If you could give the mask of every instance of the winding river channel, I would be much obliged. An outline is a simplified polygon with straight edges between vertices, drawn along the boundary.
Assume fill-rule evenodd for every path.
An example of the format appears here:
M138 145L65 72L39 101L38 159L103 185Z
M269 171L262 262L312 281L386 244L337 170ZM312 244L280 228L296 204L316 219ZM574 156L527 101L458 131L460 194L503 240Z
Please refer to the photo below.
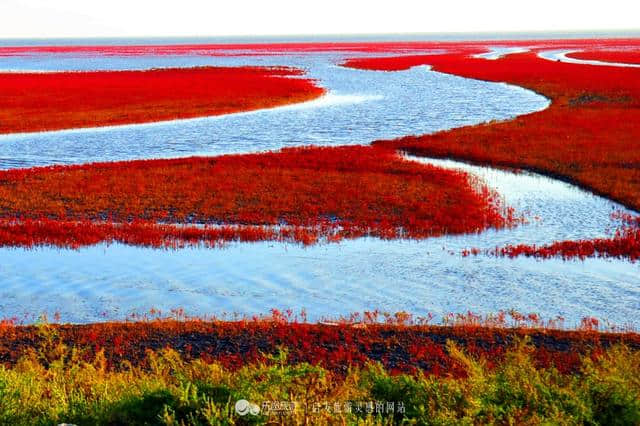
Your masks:
M59 312L65 321L82 322L124 318L128 313L183 308L191 315L231 313L248 314L265 313L272 308L304 310L313 319L375 309L442 316L450 312L488 313L509 309L540 314L547 319L562 315L570 326L586 316L598 317L619 325L634 323L640 308L640 266L621 260L590 259L583 261L509 259L486 256L462 257L460 251L473 247L488 249L510 243L544 244L557 240L607 236L616 225L610 213L625 210L615 203L559 181L527 173L513 173L454 162L410 157L406 160L427 162L441 167L461 169L480 178L503 197L506 203L531 219L528 223L509 230L492 230L476 235L449 236L419 241L386 241L370 238L307 247L278 243L236 243L222 249L189 248L176 251L155 250L121 245L96 246L74 251L51 248L23 249L0 249L0 316L32 320L40 314ZM547 108L548 100L530 91L510 85L462 78L417 67L402 72L380 72L348 69L338 66L345 54L317 53L309 54L229 57L189 56L76 56L67 54L0 57L0 69L22 71L141 69L209 65L283 65L301 67L329 92L322 98L302 104L223 116L136 125L0 136L0 169L146 158L166 158L273 150L287 146L367 144L374 140L426 133L493 120L502 120ZM485 57L494 60L499 52Z

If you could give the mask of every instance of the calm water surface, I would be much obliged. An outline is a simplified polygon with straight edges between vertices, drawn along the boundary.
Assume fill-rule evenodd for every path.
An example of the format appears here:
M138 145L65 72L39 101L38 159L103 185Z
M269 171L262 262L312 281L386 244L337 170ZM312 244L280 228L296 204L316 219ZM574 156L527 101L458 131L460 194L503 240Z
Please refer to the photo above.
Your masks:
M181 307L191 314L234 312L245 314L264 313L271 308L306 309L312 319L365 310L409 311L416 314L476 311L482 313L514 308L523 312L537 312L545 317L564 316L570 325L586 315L604 318L618 324L635 322L640 308L640 267L625 261L593 259L585 261L498 259L485 256L462 258L459 251L469 247L490 248L508 243L547 243L558 239L606 236L614 225L609 214L622 207L560 182L529 174L516 174L445 161L413 159L451 168L461 168L481 178L519 212L540 219L512 230L490 231L477 235L435 238L423 241L385 241L369 238L311 247L272 243L236 244L217 250L191 248L178 251L153 250L120 245L98 246L72 251L46 248L34 250L0 249L0 316L20 316L28 319L43 312L60 312L64 320L82 322L124 317L127 313ZM37 70L147 69L161 67L213 65L289 65L303 68L329 92L325 97L305 104L226 116L141 125L17 135L0 136L0 167L8 168L142 158L162 158L271 150L287 146L364 144L377 139L425 133L497 119L505 119L547 107L548 101L532 92L508 85L476 81L434 72L425 67L391 73L353 70L340 67L341 54L317 54L258 57L165 56L159 57L76 57L67 55L0 58L0 69Z

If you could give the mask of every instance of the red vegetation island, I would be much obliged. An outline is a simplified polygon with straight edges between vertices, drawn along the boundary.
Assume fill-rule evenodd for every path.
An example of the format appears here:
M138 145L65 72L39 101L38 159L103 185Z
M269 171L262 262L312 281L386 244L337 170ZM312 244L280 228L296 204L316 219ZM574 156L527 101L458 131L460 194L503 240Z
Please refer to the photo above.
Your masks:
M311 100L322 95L325 91L309 79L295 78L303 75L303 71L291 68L257 67L201 67L180 69L158 69L142 71L105 71L37 73L0 73L0 134L30 132L151 122L167 120L193 118L266 108Z
M221 241L285 240L312 243L322 236L332 240L368 235L383 238L423 238L440 235L479 232L489 227L500 228L513 225L517 222L509 208L502 206L499 197L464 172L450 171L406 160L391 150L368 146L312 147L287 149L277 152L213 157L119 162L0 171L0 245L13 246L54 245L68 247L115 241L151 246L179 246L185 243L215 244ZM193 224L185 227L174 224Z
M231 370L262 361L284 348L288 354L287 361L292 364L307 362L344 374L351 366L362 366L371 361L377 361L393 373L416 373L420 371L437 376L464 377L466 369L448 354L447 341L453 341L475 358L482 359L490 366L498 365L505 353L516 341L529 338L534 348L532 356L539 368L554 367L564 373L576 373L585 355L595 359L612 345L622 343L634 350L640 350L640 335L632 331L602 332L598 320L586 317L577 329L553 328L562 324L561 319L544 322L536 314L525 315L515 312L502 312L490 318L484 318L470 313L447 316L448 325L429 325L430 318L414 318L407 313L385 314L374 311L331 322L309 323L294 316L291 312L272 311L272 316L230 321L182 318L142 320L142 317L126 322L93 323L84 325L50 324L43 326L18 326L7 323L0 328L0 362L11 366L31 348L60 342L67 346L85 350L84 355L89 359L103 349L110 368L116 368L125 360L137 365L145 360L147 351L172 348L188 359L199 358L209 362L218 362ZM53 335L57 341L50 341Z
M633 262L640 260L640 226L628 226L618 229L612 238L599 238L590 240L566 241L560 241L547 245L540 246L523 244L517 245L510 245L489 251L489 254L513 258L522 256L546 259L559 256L565 259L584 259L588 257L626 258ZM462 255L475 254L480 254L479 250L466 250Z
M640 64L640 49L636 49L634 50L584 50L576 52L572 52L566 55L567 57L584 60L593 60L625 64Z
M617 38L613 39L540 39L518 40L434 41L387 41L365 42L301 42L255 43L168 44L124 45L70 45L66 46L46 45L20 46L0 46L0 56L21 56L59 54L90 55L119 56L162 55L227 56L236 56L326 52L365 53L423 53L427 51L433 52L438 50L459 51L471 48L486 51L488 46L540 48L591 49L627 49L637 45L637 38Z

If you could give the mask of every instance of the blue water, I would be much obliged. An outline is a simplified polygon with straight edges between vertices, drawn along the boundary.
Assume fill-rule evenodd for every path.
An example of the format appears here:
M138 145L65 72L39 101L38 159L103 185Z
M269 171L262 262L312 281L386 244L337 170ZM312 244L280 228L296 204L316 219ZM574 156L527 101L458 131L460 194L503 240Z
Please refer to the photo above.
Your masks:
M189 314L264 313L271 308L306 309L311 319L373 309L411 312L418 315L471 311L485 313L512 308L549 318L561 315L572 325L585 316L597 316L618 324L635 323L640 309L640 275L638 266L625 261L594 259L583 261L497 259L484 256L463 258L459 251L472 247L489 248L508 243L547 243L557 239L603 237L613 224L608 214L622 207L561 182L543 177L478 168L449 162L436 162L441 167L463 168L501 194L518 212L542 218L512 230L490 231L477 235L435 238L423 241L384 241L368 238L306 248L295 245L274 243L234 244L219 250L191 248L178 251L153 250L120 245L91 247L76 251L43 248L35 250L0 249L0 317L17 316L32 320L43 312L60 312L64 321L83 322L125 317L127 313L159 309L184 308ZM0 166L6 168L51 164L264 151L288 146L362 144L378 139L430 132L497 119L505 119L545 108L549 102L535 93L508 85L471 80L435 72L423 67L392 73L353 70L339 67L344 53L229 58L196 56L129 57L49 56L0 57L0 69L47 70L128 69L207 65L289 65L303 68L329 92L326 97L305 104L227 116L141 125L4 136L0 136Z
M29 70L43 70L146 69L164 67L207 65L289 65L303 69L323 87L329 90L327 97L306 104L269 110L218 117L91 130L87 129L37 134L0 136L0 168L6 168L148 158L160 158L262 151L302 145L334 145L367 144L376 139L388 139L411 134L421 134L496 119L507 119L519 113L543 109L548 105L548 101L532 92L509 85L477 81L430 71L425 66L394 73L355 70L337 66L345 56L330 54L253 57L164 56L92 57L76 57L69 55L13 57L0 57L0 69Z

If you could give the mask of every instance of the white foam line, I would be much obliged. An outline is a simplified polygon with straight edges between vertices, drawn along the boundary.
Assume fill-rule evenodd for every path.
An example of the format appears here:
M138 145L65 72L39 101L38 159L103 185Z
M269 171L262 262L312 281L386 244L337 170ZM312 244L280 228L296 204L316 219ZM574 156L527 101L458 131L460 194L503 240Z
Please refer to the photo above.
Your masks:
M490 51L483 53L473 55L473 58L477 58L491 60L496 60L510 54L524 53L529 51L531 49L519 47L490 47Z
M558 61L566 63L587 65L602 66L624 67L631 68L640 68L640 64L635 64L614 62L610 62L594 60L583 60L566 56L571 53L579 52L582 50L546 50L538 52L538 57L552 61Z
M83 72L78 70L65 70L61 71L57 70L51 70L29 69L0 69L0 73L15 74L40 74L63 73L68 73ZM92 71L87 71L90 72Z
M391 72L387 70L369 69L363 69L336 64L331 66L332 67L339 68L347 70L350 70L354 72ZM423 64L419 65L416 65L406 69L390 71L396 73L407 72L411 70L418 69L423 69L426 71L431 71L433 67L428 64Z
M324 95L313 100L269 108L263 108L247 111L190 118L165 120L141 123L88 127L32 132L12 133L0 135L0 140L5 139L18 138L27 136L57 134L61 135L68 134L90 133L99 132L107 132L118 129L137 128L144 128L170 125L174 124L193 123L206 121L223 119L232 116L242 116L263 113L267 111L272 112L290 111L353 104L383 99L383 95L355 94L340 94L330 91Z

